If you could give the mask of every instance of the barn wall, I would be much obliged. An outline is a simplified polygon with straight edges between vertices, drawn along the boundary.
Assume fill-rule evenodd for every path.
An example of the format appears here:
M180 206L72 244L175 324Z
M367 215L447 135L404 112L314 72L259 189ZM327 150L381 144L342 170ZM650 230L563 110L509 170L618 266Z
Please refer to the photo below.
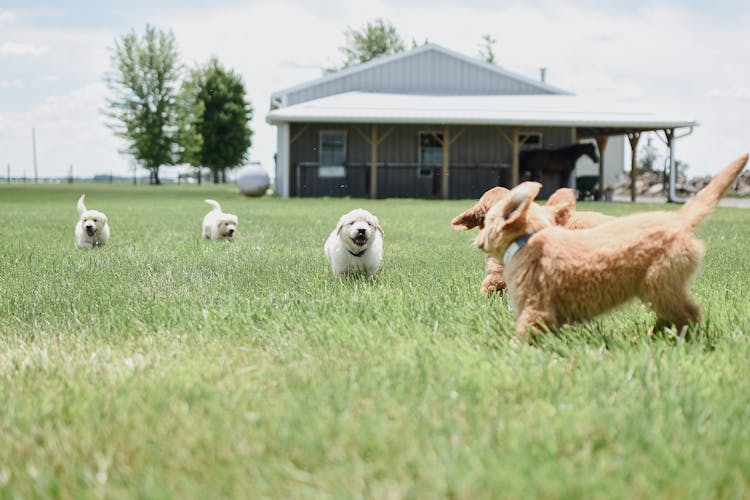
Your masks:
M290 146L290 195L295 196L366 196L369 191L370 146L357 131L357 127L369 137L370 125L336 124L318 124L312 123L298 136L303 124L291 124L290 137L299 136ZM459 132L463 131L450 147L450 198L476 198L486 190L497 185L509 185L511 181L512 147L498 131L498 127L480 126L450 126L450 135L455 138ZM378 148L378 190L380 196L440 197L440 169L428 169L419 165L419 133L431 131L442 134L443 127L415 124L411 125L379 125L379 136L384 135L390 128L394 130ZM346 132L346 176L342 178L322 178L318 176L319 148L320 133L324 130L340 130ZM524 131L542 133L542 147L555 148L570 144L573 136L571 128L542 128L524 129ZM512 138L513 128L503 127L505 134Z

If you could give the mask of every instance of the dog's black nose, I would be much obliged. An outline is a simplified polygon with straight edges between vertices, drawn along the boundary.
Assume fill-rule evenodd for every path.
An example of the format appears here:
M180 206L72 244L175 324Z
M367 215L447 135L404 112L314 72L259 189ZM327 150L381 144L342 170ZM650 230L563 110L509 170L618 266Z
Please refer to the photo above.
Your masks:
M228 232L229 236L232 236L234 232L233 228L232 230L231 228Z
M358 230L358 234L361 235L365 235L366 233L366 229L360 228Z

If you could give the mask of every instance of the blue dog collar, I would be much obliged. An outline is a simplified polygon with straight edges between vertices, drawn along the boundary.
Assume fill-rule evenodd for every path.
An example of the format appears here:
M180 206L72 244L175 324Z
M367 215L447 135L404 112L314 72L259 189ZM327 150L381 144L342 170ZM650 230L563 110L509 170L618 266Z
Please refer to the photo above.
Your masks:
M532 234L526 234L518 237L509 245L504 254L503 259L503 263L507 266L516 253L522 249L526 245Z

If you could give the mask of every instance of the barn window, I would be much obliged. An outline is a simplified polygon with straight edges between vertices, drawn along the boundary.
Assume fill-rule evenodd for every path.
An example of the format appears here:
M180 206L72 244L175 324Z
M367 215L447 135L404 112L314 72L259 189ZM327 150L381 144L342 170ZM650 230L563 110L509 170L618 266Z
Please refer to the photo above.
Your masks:
M346 177L344 164L346 159L346 131L329 130L320 132L319 163L319 177Z

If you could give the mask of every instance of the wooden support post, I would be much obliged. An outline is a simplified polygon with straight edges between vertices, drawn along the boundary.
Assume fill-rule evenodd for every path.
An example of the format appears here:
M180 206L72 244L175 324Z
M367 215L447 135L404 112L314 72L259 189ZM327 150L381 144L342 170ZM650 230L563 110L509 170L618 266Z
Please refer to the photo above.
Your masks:
M596 137L596 140L599 151L599 179L598 184L599 184L597 193L596 198L597 201L602 199L605 188L604 179L604 158L607 144L608 140L608 136L601 135Z
M297 141L305 132L308 128L310 124L305 124L290 138L289 143L290 145Z
M377 124L371 124L371 132L369 136L358 126L354 127L356 131L371 148L370 179L370 192L369 194L372 199L377 198L377 184L378 174L377 170L378 158L378 146L387 139L387 138L393 131L393 126L389 129L381 136L379 136L379 130Z
M449 127L446 124L443 129L443 138L442 145L443 149L441 175L441 196L444 200L449 198L449 180L450 170L449 166L450 152L450 144L451 144Z
M513 133L513 139L512 146L513 150L512 169L512 187L516 187L519 183L520 177L520 147L519 132L518 128L514 128Z
M664 133L667 140L667 144L669 148L669 177L667 197L667 201L671 203L678 201L676 195L676 186L677 174L674 150L675 129L665 129Z
M641 134L640 132L630 132L628 136L631 148L631 202L635 202L637 193L636 192L637 170L637 160L636 155L637 147Z
M378 147L379 143L378 136L378 126L372 123L371 128L371 139L370 137L371 155L370 180L370 198L375 199L377 198L378 188L378 173L377 169L378 157Z

